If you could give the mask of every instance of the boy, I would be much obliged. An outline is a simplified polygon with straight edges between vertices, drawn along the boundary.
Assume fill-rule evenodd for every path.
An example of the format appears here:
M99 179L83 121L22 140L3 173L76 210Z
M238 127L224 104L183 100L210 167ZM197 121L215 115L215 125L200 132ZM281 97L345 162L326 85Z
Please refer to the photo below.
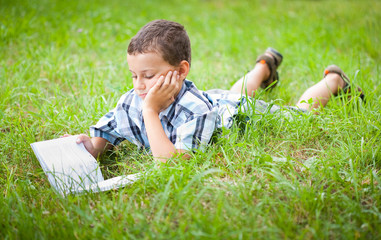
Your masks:
M98 157L101 153L124 140L128 140L140 147L150 148L153 157L164 162L172 156L181 153L188 158L186 152L203 146L208 143L215 129L223 126L228 127L232 126L233 117L241 106L245 107L247 100L243 95L254 96L255 92L259 87L266 88L270 85L274 86L278 78L277 69L282 61L282 55L274 49L270 48L262 55L258 57L255 67L245 77L237 81L229 91L220 90L207 92L199 91L194 84L186 79L190 69L191 61L191 48L189 38L183 26L174 22L163 20L155 20L146 25L132 38L128 48L127 61L132 75L133 89L123 95L115 108L100 119L98 123L90 128L91 138L83 134L79 135L77 143L83 143L86 148L94 157ZM325 106L331 96L337 94L340 89L349 90L349 80L342 70L336 66L332 65L325 70L323 80L306 91L301 97L296 106L303 111ZM257 100L258 107L264 107L265 103ZM312 98L315 102L311 105L306 102Z

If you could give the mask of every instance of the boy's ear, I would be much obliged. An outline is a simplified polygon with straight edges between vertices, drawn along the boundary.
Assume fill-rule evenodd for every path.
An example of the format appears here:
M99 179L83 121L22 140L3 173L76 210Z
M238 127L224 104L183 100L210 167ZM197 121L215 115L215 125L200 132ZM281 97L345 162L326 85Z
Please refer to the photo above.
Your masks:
M178 70L181 79L184 80L187 76L189 72L190 68L189 62L185 60L184 60L180 62L179 67L179 72Z

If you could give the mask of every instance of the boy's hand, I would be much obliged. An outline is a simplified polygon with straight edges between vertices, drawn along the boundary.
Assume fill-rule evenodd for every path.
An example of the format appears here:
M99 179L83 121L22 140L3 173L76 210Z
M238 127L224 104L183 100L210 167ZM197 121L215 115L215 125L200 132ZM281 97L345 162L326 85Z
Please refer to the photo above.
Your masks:
M97 152L90 137L84 134L80 134L77 139L76 142L78 144L83 143L83 144L87 151L95 157L96 157L97 153ZM67 137L72 136L69 134L64 134L63 137Z
M156 113L159 113L168 107L174 100L182 85L182 81L181 81L177 71L169 71L165 77L161 76L153 87L149 91L144 101L143 106L143 111L150 110Z
M76 142L78 144L83 143L84 146L88 152L94 156L96 152L95 148L93 144L93 142L92 142L90 137L84 134L80 134L77 139Z

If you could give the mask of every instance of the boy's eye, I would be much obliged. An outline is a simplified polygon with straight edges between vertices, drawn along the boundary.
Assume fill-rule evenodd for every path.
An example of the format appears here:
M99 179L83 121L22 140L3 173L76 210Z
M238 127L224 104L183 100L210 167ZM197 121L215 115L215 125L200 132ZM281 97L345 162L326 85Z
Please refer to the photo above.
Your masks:
M145 78L150 79L154 77L154 75L148 75L150 76L145 76Z

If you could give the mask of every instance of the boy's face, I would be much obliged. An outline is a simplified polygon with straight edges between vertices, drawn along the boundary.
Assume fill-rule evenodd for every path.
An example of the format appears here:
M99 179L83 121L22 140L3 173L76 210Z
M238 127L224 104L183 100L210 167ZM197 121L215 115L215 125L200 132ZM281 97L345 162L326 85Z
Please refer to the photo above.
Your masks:
M127 60L129 67L130 72L132 73L133 85L134 89L139 96L144 100L148 92L156 83L160 76L166 76L169 71L179 70L174 66L173 66L164 60L160 54L152 52L140 54L131 55L127 54Z

